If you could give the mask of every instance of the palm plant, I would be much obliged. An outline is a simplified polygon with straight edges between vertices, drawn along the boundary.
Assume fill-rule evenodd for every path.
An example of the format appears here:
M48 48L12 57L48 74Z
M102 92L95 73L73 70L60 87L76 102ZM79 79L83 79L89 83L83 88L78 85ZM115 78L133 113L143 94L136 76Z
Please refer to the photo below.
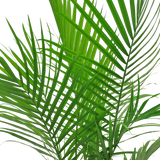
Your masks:
M22 28L28 45L26 45L19 39L8 20L7 22L19 48L21 55L21 59L16 52L10 49L11 56L1 49L2 56L0 58L0 101L3 102L0 106L0 122L7 124L9 127L0 129L1 133L2 131L20 139L20 143L28 145L36 150L45 157L47 156L59 160L81 159L88 160L105 160L113 159L115 155L120 155L126 159L126 153L131 156L130 160L148 159L154 151L159 148L160 139L157 139L152 145L148 147L150 140L137 151L117 151L124 135L136 128L151 126L159 126L158 122L156 123L142 123L140 126L137 122L147 119L160 116L159 110L160 104L145 109L148 101L158 95L140 94L141 88L153 69L159 62L158 56L159 52L159 21L160 5L159 3L152 17L150 14L153 9L155 0L150 4L149 0L128 0L129 10L125 0L118 0L116 4L110 0L106 0L105 4L111 12L116 25L115 30L107 20L107 15L103 15L103 7L99 11L96 4L100 1L88 0L81 1L75 0L49 0L57 25L60 35L58 42L54 41L49 25L48 28L50 39L45 39L42 24L40 25L41 29L41 38L37 39L34 34L30 20L28 16L29 30L29 34L23 24ZM81 17L77 20L78 14ZM152 45L148 49L148 44ZM134 138L142 134L137 134Z

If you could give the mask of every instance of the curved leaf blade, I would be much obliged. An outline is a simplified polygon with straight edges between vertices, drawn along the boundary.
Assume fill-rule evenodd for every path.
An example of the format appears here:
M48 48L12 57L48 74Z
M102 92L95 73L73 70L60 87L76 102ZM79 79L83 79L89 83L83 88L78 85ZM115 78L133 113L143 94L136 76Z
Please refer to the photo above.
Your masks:
M77 73L72 84L63 100L62 101L60 105L57 110L56 114L53 119L50 127L50 130L52 130L55 123L56 123L57 119L59 116L66 101L72 90L74 85L76 82L78 78L86 63L84 63L84 64ZM71 71L73 68L74 63L76 62L80 54L77 54L77 55L74 59L67 72L66 78L64 80L63 86L60 87L62 87L59 94L57 96L58 98L60 94L61 95L62 90L63 91L68 79L69 75L71 72ZM55 131L55 133L58 131L59 127L59 125L58 125ZM56 99L55 100L56 102ZM62 134L61 135L62 137Z
M32 96L33 100L34 101L36 95L37 85L38 72L37 59L37 55L35 43L33 32L30 20L29 16L28 18L29 26L31 36L32 46L32 51L34 63L34 73L33 88L33 98Z
M97 42L97 41L93 39L93 38L88 35L88 33L87 33L77 25L72 22L72 20L71 20L66 16L62 13L58 13L61 15L64 17L65 17L66 21L67 20L76 28L88 39L92 42L95 44L93 45L96 45L106 56L111 62L123 71L125 69L121 66L120 62L115 61L115 59L111 56L105 52L104 48L98 43Z
M104 16L103 18L100 12L99 14L99 12L96 8L89 0L85 0L85 1L87 4L92 10L95 14L95 15L102 25L105 30L109 35L111 38L122 52L123 52L127 57L128 53L126 49L122 43L119 39L118 37L112 29L111 27L104 18ZM110 48L112 48L111 46Z
M98 135L99 138L101 143L104 156L106 159L109 159L109 156L107 154L107 150L105 145L104 140L102 136L102 134L96 121L95 122L96 126Z
M42 24L41 25L41 30L42 44L42 51L43 55L42 66L42 74L40 86L38 99L37 104L37 108L39 108L40 103L42 96L42 94L44 90L43 86L44 87L45 78L46 66L46 56L45 49L44 38Z

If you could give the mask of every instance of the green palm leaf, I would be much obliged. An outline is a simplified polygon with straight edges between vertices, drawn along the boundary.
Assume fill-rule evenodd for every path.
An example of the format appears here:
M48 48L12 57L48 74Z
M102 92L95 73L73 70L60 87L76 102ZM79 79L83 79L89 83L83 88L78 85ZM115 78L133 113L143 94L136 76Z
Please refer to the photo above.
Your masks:
M42 154L59 160L72 159L111 159L115 155L124 155L125 160L127 153L132 155L132 159L145 157L143 153L147 151L147 158L159 147L157 144L158 140L147 150L148 142L143 148L138 151L127 151L121 152L115 151L119 146L125 133L135 128L145 127L150 125L155 126L159 126L156 124L150 124L134 125L134 123L146 119L159 116L159 104L145 111L144 109L148 101L158 95L141 95L140 92L143 84L159 61L158 57L159 51L159 24L160 4L158 4L153 16L149 19L155 0L150 5L148 0L129 1L130 10L127 9L126 1L118 0L117 6L112 0L106 0L106 4L112 15L116 25L116 30L107 22L106 17L102 15L103 8L98 12L96 1L85 0L82 5L76 0L49 0L60 34L60 43L57 43L52 40L52 34L48 25L50 39L45 39L42 24L40 24L41 32L41 38L37 41L28 16L29 30L29 35L23 24L22 27L28 46L25 45L17 36L8 20L7 21L21 53L22 59L19 58L16 52L10 49L11 57L7 55L4 50L1 50L3 57L0 57L0 68L1 72L0 77L0 101L5 103L0 105L1 110L0 112L1 122L13 127L14 128L1 128L0 131L10 134L18 138ZM140 106L139 100L145 97L146 98ZM153 42L151 47L147 48L150 42ZM80 17L77 21L77 17L80 12ZM137 135L130 138L134 138L142 134Z

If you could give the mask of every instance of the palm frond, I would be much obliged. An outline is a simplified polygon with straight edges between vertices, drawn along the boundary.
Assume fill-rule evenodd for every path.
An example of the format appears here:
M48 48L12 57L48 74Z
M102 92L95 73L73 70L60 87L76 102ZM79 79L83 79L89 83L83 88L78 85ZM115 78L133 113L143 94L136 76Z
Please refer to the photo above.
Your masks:
M10 48L12 58L7 55L4 50L1 50L3 57L0 57L0 68L1 72L0 77L0 101L5 102L0 107L2 110L0 112L1 122L13 127L11 128L1 128L0 131L10 134L20 139L25 143L38 151L42 154L59 160L85 158L86 159L109 159L118 154L122 155L126 158L125 154L131 154L133 158L136 156L136 151L115 152L125 133L135 128L145 127L149 124L137 125L133 123L146 119L159 116L159 104L145 111L144 108L149 100L158 95L141 95L140 92L143 84L159 61L158 57L159 51L159 25L160 5L159 3L152 18L149 13L153 10L154 2L150 4L148 0L144 1L136 1L130 0L130 10L127 9L125 1L118 0L118 7L113 1L107 0L105 4L111 12L116 25L116 30L107 22L106 17L102 15L103 8L98 12L96 1L85 0L81 5L78 0L49 0L60 34L60 43L57 43L52 40L52 36L49 25L48 27L50 39L45 39L42 24L40 24L41 32L41 38L37 41L30 20L28 16L29 30L29 34L27 33L26 28L22 25L23 32L27 42L28 47L20 40L14 31L9 21L7 21L13 35L19 48L22 58L18 57L17 53ZM148 146L148 142L143 149L140 149L137 155L142 155ZM156 144L158 140L153 144L154 152L158 147ZM153 152L148 148L148 158ZM141 105L139 101L143 98L146 98ZM148 48L148 44L152 42L152 46ZM81 15L77 21L77 14ZM151 124L153 126L157 126L157 124ZM134 137L141 136L139 134ZM89 8L87 12L86 8Z

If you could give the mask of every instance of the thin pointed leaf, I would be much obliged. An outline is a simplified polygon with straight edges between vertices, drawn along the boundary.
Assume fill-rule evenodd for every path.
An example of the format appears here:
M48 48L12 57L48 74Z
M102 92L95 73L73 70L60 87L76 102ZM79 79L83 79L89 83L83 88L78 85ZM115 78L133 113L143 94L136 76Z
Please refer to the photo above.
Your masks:
M128 124L130 124L132 121L133 116L135 113L133 108L134 106L134 95L133 86L131 89L131 96L130 101L130 105L128 110L129 110L128 120Z
M2 49L0 49L3 54L8 61L13 65L13 67L17 67L17 65L15 61L11 59L8 53L1 47L0 48ZM13 68L15 69L17 68Z
M17 82L17 78L16 77L11 70L7 64L4 60L4 58L0 57L0 64L2 64L4 68L5 68L8 73L12 78L15 82Z
M102 26L103 24L104 28L108 33L113 40L114 42L118 47L119 48L123 51L123 53L127 55L128 54L126 50L122 44L121 44L119 39L114 31L113 31L108 23L106 23L105 19L102 17L95 7L89 0L85 0L87 3L89 7L89 9L90 7L100 22ZM87 20L91 23L96 30L97 32L103 39L110 48L111 48L110 45L112 45L107 42L110 41L106 36L106 35L103 34L105 33L101 33L102 31L96 27L99 27L94 23L96 22L92 22L90 19L89 21L90 17L82 10L79 11L82 12ZM122 56L122 55L119 54L118 49L115 53L115 49L114 51L115 55L125 63L125 61ZM79 9L81 8L77 6L78 10ZM73 3L75 3L74 0ZM126 8L125 9L126 11Z
M42 23L41 26L41 30L42 44L42 48L43 58L42 62L43 60L42 65L42 74L40 87L39 92L38 100L37 105L37 109L39 107L42 96L43 91L44 89L43 90L45 79L46 65L46 56L44 55L46 55L45 51L45 47L44 40L43 32Z
M78 58L80 54L80 53L76 55L75 58L71 64L67 72L66 76L64 80L64 82L61 87L60 90L57 95L52 105L46 121L48 121L52 114L54 109L55 109L55 107L58 102L60 96L63 92L67 83L68 79L69 76L73 68L74 64ZM57 115L54 116L52 125L56 123L54 122L56 122L59 115L63 106L57 108L59 108L57 111ZM51 131L51 128L50 129Z
M84 63L82 67L80 69L76 75L72 84L64 98L61 103L57 110L56 114L53 119L51 125L50 130L52 130L55 123L56 123L57 119L59 116L66 101L68 97L72 91L73 87L76 82L78 78L86 63ZM52 106L56 106L54 105L56 104L59 97L62 93L62 92L64 89L67 83L68 79L69 76L73 68L74 63L76 62L80 54L80 53L76 55L68 70L65 78L64 81L63 85L62 85L60 90L55 100L54 99L55 103L52 104ZM56 134L56 130L57 131L59 127L57 127L55 131ZM51 111L53 112L52 109Z
M17 44L19 48L23 58L26 71L27 88L29 94L30 91L30 88L29 75L27 63L25 54L22 48L19 40L12 27L8 20L7 21L7 22L16 40Z
M121 11L125 24L126 27L131 39L133 39L132 31L129 19L126 7L124 1L125 0L118 0L118 1ZM134 4L134 1L133 2Z
M104 141L104 140L102 136L102 134L96 121L95 122L97 130L98 136L100 140L101 145L105 159L109 159L109 155L108 157L106 147Z
M109 139L109 151L112 156L113 148L113 132L112 125L113 127L112 123L111 119L112 121L112 119L110 115L110 112L108 117L109 119L109 133L108 137Z
M33 107L28 105L22 101L20 101L21 100L19 97L19 101L21 102L19 103L15 102L10 100L3 97L4 98L0 98L0 101L3 102L11 104L16 106L20 108L26 110L30 110L28 111L37 113L37 110ZM7 96L11 96L10 94L7 94L3 93ZM15 98L15 96L12 96L13 97L11 98Z
M160 148L160 138L158 138L148 149L145 153L145 157L144 160L148 160L148 159L156 150Z
M138 77L138 88L137 95L136 102L135 106L133 110L134 110L134 114L137 110L140 97L140 84L139 75Z
M0 78L6 80L7 81L14 82L12 78L3 74L0 73Z
M102 52L103 53L104 53L109 60L120 69L123 71L124 69L120 63L121 62L117 62L113 57L106 53L103 46L102 45L101 46L99 42L98 44L96 40L95 40L90 36L89 36L87 32L86 32L77 25L76 24L71 21L73 20L71 20L66 16L62 13L58 13L61 15L64 17L65 17L65 19L69 21L72 25L78 29L78 31L79 31L88 39L92 42L95 44L93 45L96 45Z
M88 145L91 144L92 144L92 145L94 149L94 153L95 151L99 160L103 160L102 157L102 155L101 155L93 142L88 142L87 145L87 151L88 149Z
M94 77L89 80L84 84L79 92L74 99L69 107L69 108L63 116L63 117L59 123L59 126L62 124L67 117L67 115L69 115L73 108L75 104L80 97L84 91L89 85L93 80L94 82L94 79L98 76L98 72ZM55 132L54 132L53 136L57 133Z
M127 35L121 20L115 7L112 1L108 0L106 0L108 4L113 16L116 23L121 34L123 38L123 39L127 45L129 47L130 47L130 43Z
M16 81L15 81L5 69L6 68L2 67L1 63L0 65L0 69L2 73L0 74L4 74L8 76L9 79L10 77L11 81L13 81L18 82Z
M78 133L78 135L82 134L86 135L84 132L89 128L93 126L95 124L94 120L92 121L90 123L90 121L86 124L87 125L82 128L79 128ZM72 134L64 145L63 147L62 145L61 151L68 145L69 145L72 140L73 139L74 139L76 135L74 134L76 133ZM104 111L103 113L102 111L102 114L97 116L97 121L99 121L106 116L106 112L108 111ZM91 83L89 82L92 81L92 78L91 80L87 82L87 83ZM85 87L89 84L85 84L85 86L83 87ZM60 143L60 141L56 142L59 143ZM85 88L80 89L82 90Z
M109 69L107 69L109 68L105 66L100 64L100 63L97 62L91 59L89 59L84 56L80 55L79 57L85 60L87 60L91 62L100 67L104 68L106 71L107 72L112 75L120 79L122 78L122 77L113 71ZM47 39L43 40L54 45L60 48L61 48L61 45L57 43L53 42L49 40L45 40ZM72 55L76 55L77 53L65 47L64 46L64 50L67 52L71 53ZM58 52L52 49L47 48L47 50L52 52L56 53ZM65 55L63 56L67 58L67 56ZM68 57L67 61L69 59ZM79 64L79 63L80 62L76 63ZM88 68L87 65L86 67Z
M17 63L17 66L20 78L22 87L24 87L22 75L18 65Z
M101 103L101 104L99 104L95 106L91 109L86 112L82 117L78 118L76 122L69 127L67 127L68 125L65 126L60 136L59 137L58 141L56 142L59 142L66 136L68 132L74 128L77 124L81 122L84 118L85 117L89 114L87 113L91 113L93 109L94 109L101 105L102 104L103 104L105 103ZM56 134L59 128L58 126L55 131Z
M127 128L128 130L128 126L132 123L133 116L134 116L136 111L133 109L134 105L133 101L134 103L134 95L133 88L133 84L132 82L131 91L130 102L124 112L125 114L124 119L123 123L124 121L123 127L122 125L121 133L123 133L126 129Z
M57 82L61 67L62 59L63 52L64 48L64 44L63 42L62 47L60 53L59 61L58 66L58 70L56 74L56 78L55 78L50 91L48 96L47 97L47 98L44 105L42 112L42 117L45 113L47 108L48 108L49 100L50 100L54 89ZM50 117L50 114L53 114L51 112L50 113L47 117L46 121L47 123L47 121Z
M32 96L33 100L34 101L36 95L37 85L38 70L37 65L37 55L35 43L33 32L30 20L29 16L28 18L29 26L31 36L32 46L32 51L34 63L34 76L33 91L33 98Z
M122 134L124 134L126 130L129 132L130 132L129 128L126 126L124 122L118 122L118 123L115 130L116 132L114 133L118 133L120 128L118 128L122 126L120 125L123 125L121 129L121 130L120 134L115 134L114 136L114 140L113 138L114 142L114 146L117 146L120 138L121 138ZM123 126L124 126L124 127L123 128Z
M132 0L130 0L131 16L132 20L132 21L134 32L136 29L136 22L135 24L136 21L135 16L136 18L135 13L135 2Z

